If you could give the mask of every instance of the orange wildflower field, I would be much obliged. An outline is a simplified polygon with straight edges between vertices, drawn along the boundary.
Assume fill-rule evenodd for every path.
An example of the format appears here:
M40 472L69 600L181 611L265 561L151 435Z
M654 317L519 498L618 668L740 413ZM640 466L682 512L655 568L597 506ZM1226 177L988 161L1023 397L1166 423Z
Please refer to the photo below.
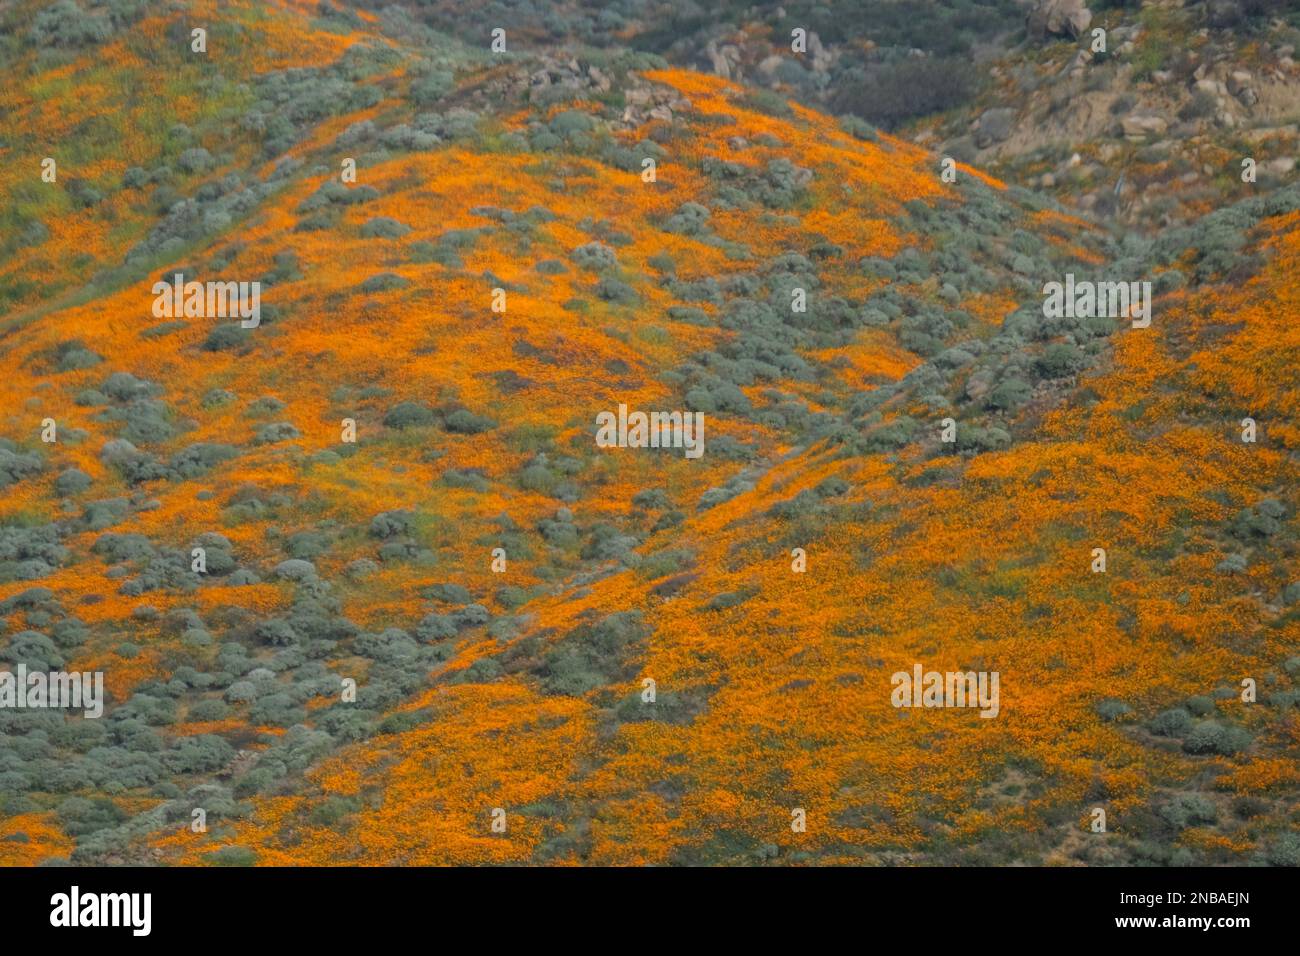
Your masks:
M0 681L0 864L297 865L1295 865L1300 862L1300 426L1300 186L1259 192L1141 240L908 137L628 47L559 57L459 39L370 5L296 3L52 4L10 3L0 110L0 313L0 670L85 675L82 706L55 707ZM1123 283L1124 308L1044 309L1046 284Z

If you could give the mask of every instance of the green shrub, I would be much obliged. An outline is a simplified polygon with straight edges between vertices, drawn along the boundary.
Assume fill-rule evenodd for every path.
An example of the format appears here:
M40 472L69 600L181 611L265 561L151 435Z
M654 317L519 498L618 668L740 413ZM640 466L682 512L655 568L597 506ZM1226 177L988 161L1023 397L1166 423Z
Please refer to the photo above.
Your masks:
M359 233L366 238L382 238L395 239L403 237L411 231L408 226L390 217L375 217L363 224Z
M51 47L76 48L95 45L107 40L113 33L113 23L102 10L87 11L71 0L58 0L38 11L28 35L36 46Z
M479 434L490 430L496 427L496 422L489 418L475 414L466 409L458 409L447 415L444 423L447 430L454 433L465 434Z
M258 857L257 853L249 848L237 846L228 846L219 849L205 855L204 859L211 865L227 867L248 867L256 864Z
M1271 842L1266 852L1266 857L1269 863L1275 866L1300 867L1300 835L1293 831L1280 834Z
M412 81L408 94L410 98L417 106L424 107L431 106L444 97L454 88L455 83L453 73L443 70L432 70L426 74Z
M421 427L435 424L437 417L432 409L415 402L402 402L392 408L384 417L383 424L387 427L401 430L410 427Z
M410 281L399 275L392 273L381 273L370 276L360 284L360 291L364 293L373 293L391 291L401 289L410 285Z
M969 58L925 56L921 57L906 57L874 66L859 79L847 77L831 101L835 111L851 113L879 126L892 130L913 119L954 108L969 102L980 89L980 75Z
M537 672L545 689L550 693L579 696L605 684L632 677L631 657L650 634L639 611L613 613L594 624L584 624L572 630L544 659Z
M1159 809L1159 815L1177 831L1190 827L1211 825L1218 821L1217 807L1201 793L1178 793Z
M1167 737L1181 737L1191 729L1192 723L1191 713L1182 708L1173 708L1161 712L1148 723L1148 729L1154 734Z
M1251 744L1251 735L1242 728L1206 720L1196 724L1187 735L1182 748L1188 753L1199 754L1231 755L1239 752Z
M1131 712L1132 708L1122 701L1112 698L1107 698L1097 702L1094 707L1095 712L1104 720L1110 722L1116 721Z

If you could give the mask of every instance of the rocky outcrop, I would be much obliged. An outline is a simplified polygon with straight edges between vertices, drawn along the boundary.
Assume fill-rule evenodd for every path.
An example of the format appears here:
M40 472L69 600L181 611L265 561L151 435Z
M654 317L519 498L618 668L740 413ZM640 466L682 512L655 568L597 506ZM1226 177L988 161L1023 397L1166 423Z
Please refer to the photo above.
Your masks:
M1066 37L1077 39L1087 30L1092 21L1092 14L1085 4L1083 0L1040 0L1028 15L1026 27L1030 37L1041 40L1051 37Z

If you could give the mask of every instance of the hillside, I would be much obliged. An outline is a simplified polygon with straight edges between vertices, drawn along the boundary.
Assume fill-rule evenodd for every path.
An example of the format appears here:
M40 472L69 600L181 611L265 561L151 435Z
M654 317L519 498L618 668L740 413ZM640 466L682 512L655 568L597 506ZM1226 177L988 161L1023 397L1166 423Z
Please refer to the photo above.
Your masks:
M1300 862L1296 705L1300 697L1296 492L1300 188L1275 182L1151 238L1113 234L1053 200L964 164L945 182L940 155L868 124L676 63L643 45L568 44L510 25L506 49L447 27L426 11L296 3L62 3L5 9L3 159L0 353L0 657L11 667L102 672L109 697L102 719L0 707L0 863L329 864L1171 864ZM890 676L914 667L1000 674L999 713L895 707ZM1152 282L1152 320L1044 317L1044 283L1074 278ZM597 417L620 409L703 413L703 450L599 446ZM261 282L260 321L160 312L157 290L178 282Z

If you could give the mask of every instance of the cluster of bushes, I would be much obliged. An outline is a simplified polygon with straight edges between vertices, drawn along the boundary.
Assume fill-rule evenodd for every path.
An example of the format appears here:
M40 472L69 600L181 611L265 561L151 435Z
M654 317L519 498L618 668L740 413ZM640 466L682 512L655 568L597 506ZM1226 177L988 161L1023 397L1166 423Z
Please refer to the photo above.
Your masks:
M757 466L747 466L728 478L722 486L712 487L703 492L697 504L697 510L703 511L716 506L753 489L764 472L764 468Z
M878 407L896 396L918 396L935 411L963 407L974 420L962 421L957 433L960 451L1002 447L1011 440L1005 427L979 419L1013 414L1033 395L1038 383L1066 381L1087 365L1112 327L1107 323L1045 323L1029 307L1009 318L1001 333L990 341L953 341L974 322L957 304L963 296L996 289L1007 268L1019 275L1018 290L1037 296L1042 276L1058 274L1067 259L1016 226L1018 216L1013 205L979 185L969 187L964 202L938 208L915 200L906 208L919 230L942 237L931 253L908 248L891 260L863 259L863 271L893 282L861 305L821 293L817 267L808 255L786 254L753 272L688 280L679 278L671 260L654 263L663 284L678 300L703 302L720 309L719 325L738 333L712 351L694 356L664 378L681 389L687 408L708 413L742 415L767 425L813 436L845 435L831 415L810 412L801 401L768 389L760 406L742 389L791 378L811 381L816 374L799 352L845 344L863 327L892 325L901 343L930 359L901 382L866 395L850 410L858 429L868 431L867 450L895 449L918 436L920 424L906 416L872 419ZM706 170L718 184L720 203L782 205L792 202L807 176L788 163L774 161L766 169L706 158ZM618 268L613 235L579 247L571 256L576 267L607 273L597 295L615 302L630 297L608 274ZM710 242L708 207L687 202L663 223L663 228ZM526 467L520 484L534 490L548 490L558 481L552 469L535 462ZM897 285L924 283L937 272L942 281L932 297L900 294ZM582 114L558 116L564 134L590 131L594 122ZM731 487L710 490L705 503L716 503L746 487L739 475ZM682 321L709 321L702 310L682 305L670 317ZM802 313L791 310L791 296L800 289L807 307ZM811 255L837 257L844 251L829 245ZM726 188L738 191L730 200L721 195Z
M480 237L491 231L485 227L469 229L458 229L448 230L441 234L435 242L420 241L412 243L409 248L412 261L418 263L436 262L449 268L460 269L464 267L462 254L471 249Z
M128 251L125 262L130 263L176 254L187 246L203 237L224 232L235 222L245 217L276 189L275 183L269 181L246 183L239 173L233 171L220 178L206 182L189 198L176 197L169 205L163 218L151 230L147 237Z
M822 434L834 424L830 414L810 411L801 400L772 389L764 393L766 404L758 406L743 389L767 382L774 385L784 380L815 381L817 373L799 352L844 344L867 320L866 314L839 297L819 295L820 281L815 263L801 254L787 252L751 272L685 282L669 272L660 281L678 297L722 306L716 323L737 333L712 350L698 353L663 377L666 381L681 388L687 408L709 414L732 414L799 434ZM798 313L791 308L796 290L802 290L807 310ZM728 450L731 457L746 457L746 452L738 446ZM669 317L691 319L678 311Z
M416 107L423 109L434 105L455 88L455 78L451 71L438 68L425 62L412 69L413 75L406 95Z
M413 512L401 510L380 513L373 518L368 529L370 536L381 541L376 556L380 562L413 561L425 564L434 564L437 558L431 550L410 539L415 530L415 516Z
M55 349L52 357L54 369L58 373L83 370L91 368L103 361L102 357L88 348L79 340L74 339L59 344Z
M191 444L177 452L165 463L152 454L137 448L137 444L155 444L167 441L175 436L177 429L172 412L166 404L155 397L160 391L158 385L125 372L114 372L98 388L80 392L76 400L79 405L105 408L96 416L99 421L125 423L120 437L106 442L101 449L99 456L130 484L163 479L186 479L200 476L219 464L237 457L238 449L230 445L203 442ZM55 488L62 494L78 493L89 486L89 477L71 468L59 477ZM101 526L98 518L88 519L88 524Z
M700 168L715 182L715 203L719 209L751 209L757 207L772 209L789 209L796 205L813 179L813 172L809 169L797 166L787 158L781 157L770 160L760 168L735 161L725 161L706 156ZM665 228L670 231L694 234L687 230L695 227L691 221L677 222L683 214L679 211Z
M662 145L651 140L642 140L631 146L625 146L618 140L612 138L603 142L598 157L606 164L629 173L640 173L644 170L643 161L650 158L658 164L663 162L669 155Z
M199 476L221 463L237 457L239 450L232 446L214 443L196 443L178 451L166 464L147 452L139 450L128 440L123 438L108 441L101 450L101 459L114 468L131 485L163 479L185 479ZM100 502L91 504L87 509L97 508L96 514L109 504ZM99 520L87 514L87 521L92 525L99 525Z
M0 437L0 490L7 489L12 485L41 473L46 466L42 457L34 452L24 452L10 439Z
M620 700L607 713L614 726L630 723L654 722L678 726L688 725L707 710L710 696L715 688L700 686L681 691L669 690L657 691L653 702L644 701L641 691L635 691Z
M143 16L148 6L146 0L109 0L89 8L72 0L57 0L40 8L33 19L28 35L32 43L41 48L77 49L102 43Z
M1230 531L1235 537L1247 541L1256 541L1273 537L1282 531L1284 522L1288 516L1288 508L1284 503L1274 498L1267 498L1261 500L1254 505L1240 510L1231 524Z
M477 142L481 136L482 117L474 111L461 107L455 107L444 112L421 112L412 117L410 123L398 123L381 127L372 120L363 120L350 125L335 139L338 148L351 154L357 153L360 147L369 147L369 151L355 157L361 165L382 161L391 152L411 152L432 150L442 145L457 142ZM414 82L412 90L421 90L420 98L427 99L442 82L427 79Z
M124 581L119 588L120 593L130 596L138 596L149 591L161 589L188 592L198 588L198 577L191 569L189 554L178 549L156 547L143 535L132 534L122 535L110 533L100 536L90 550L118 568L110 569L109 577L123 577L129 573L127 563L139 570L137 575Z
M1149 721L1147 727L1153 735L1181 739L1183 750L1191 754L1214 755L1232 755L1248 747L1252 740L1251 734L1242 727L1210 718L1217 710L1211 697L1192 697L1181 706L1162 711Z
M377 86L359 81L394 65L400 56L395 50L377 44L354 44L336 62L326 67L297 67L257 74L254 90L257 99L241 120L242 128L261 137L264 156L268 159L285 153L300 139L307 129L325 119L369 108L381 101L384 92Z
M895 450L917 438L930 442L936 454L955 449L938 441L940 415L958 419L955 451L977 452L1004 447L1012 438L1005 423L1036 395L1070 387L1074 376L1091 365L1118 324L1108 318L1044 318L1041 308L1041 284L1070 270L1080 279L1104 279L1019 227L1016 206L994 196L983 184L967 183L962 203L929 205L913 200L905 208L919 230L936 237L934 252L905 249L890 261L869 256L858 264L865 274L891 283L870 296L861 311L863 324L894 329L901 344L929 359L902 378L856 398L848 411L861 438L836 433L852 453ZM1028 303L1005 318L1001 328L990 337L976 337L973 318L957 305L962 299L998 288L997 275L1013 274L1012 286ZM927 405L935 419L923 424L904 414L882 415L887 408L919 405ZM906 283L918 286L936 274L939 286L929 294L898 288Z
M119 433L121 437L134 445L163 443L173 437L175 429L172 423L173 414L165 402L152 397L136 397L123 402L114 402L96 416L96 420L103 422L122 422L124 426Z
M195 805L220 818L240 813L234 799L278 787L342 742L403 728L383 714L422 686L427 672L451 653L447 641L464 629L488 624L491 615L462 588L448 584L434 587L431 597L465 605L446 614L428 615L413 636L399 628L364 634L341 615L341 604L307 559L293 556L276 567L276 575L294 583L295 595L288 614L261 620L247 612L229 607L220 622L232 638L206 653L213 643L206 623L190 609L178 608L162 618L161 627L180 636L194 663L175 667L171 677L142 682L101 721L73 719L52 712L3 712L0 719L0 801L8 812L20 812L31 804L24 794L34 789L64 794L89 785L110 796L146 789L169 799L154 810L128 818L113 802L65 802L60 816L79 843L74 859L93 860L155 829L185 820ZM36 631L19 632L6 643L3 658L45 668L63 665L63 649L84 642L87 632L80 622L64 616L48 589L33 588L0 604L0 614L24 613L29 624L52 624L53 639ZM288 727L234 783L234 793L217 784L197 784L184 796L174 781L186 777L206 777L226 770L234 756L234 745L219 735L180 736L169 741L156 730L187 721L221 720L240 710L250 724ZM161 552L142 535L102 534L92 550L109 561L155 565ZM322 659L340 653L369 660L355 703L342 703L340 675L329 670ZM209 567L224 575L234 567L229 541L210 532L194 542L207 550ZM375 517L372 530L381 538L410 531L410 515L389 512ZM304 531L286 538L289 553L317 555L324 547L319 535ZM340 699L313 714L315 728L299 726L308 716L305 704L315 697ZM155 613L138 615L142 622L158 619Z
M543 152L564 147L567 152L596 152L598 143L603 145L609 141L608 131L595 116L577 108L559 112L546 123L532 122L528 129L528 146L532 151Z
M525 462L515 478L516 484L522 489L546 495L570 503L577 501L582 491L574 479L584 468L583 462L571 456L555 455L543 451L537 453Z
M415 402L407 401L393 406L385 416L382 423L387 427L397 430L438 425L448 432L459 434L477 434L496 428L496 422L488 417L476 414L461 406L450 405L434 408Z
M639 611L616 612L598 620L579 625L558 640L550 643L546 634L535 634L517 641L494 659L496 673L529 673L537 679L546 693L573 696L581 696L609 684L630 681L636 674L636 659L650 636L650 630Z
M1198 285L1218 281L1226 277L1239 282L1257 271L1262 261L1254 255L1243 253L1251 232L1264 219L1300 210L1300 183L1294 183L1261 195L1257 195L1212 212L1189 225L1163 230L1152 240L1129 234L1120 241L1109 269L1115 275L1152 275L1168 269L1171 276L1166 282L1187 279ZM1172 273L1182 269L1185 256L1194 266L1192 274L1174 279Z
M370 201L379 197L379 191L372 186L364 184L349 186L330 178L299 204L297 212L304 217L295 228L299 230L326 229L338 222L341 208Z
M853 114L875 125L892 130L912 120L957 108L973 100L983 87L982 76L972 61L966 58L934 55L914 56L904 53L870 61L844 71L829 100L834 111Z
M1280 16L1287 12L1288 4L1285 0L1204 0L1200 5L1207 25L1219 29L1238 29L1250 26L1262 19Z
M654 516L654 523L649 526L648 531L654 533L677 525L686 519L684 513L676 508L664 489L648 489L635 494L632 499L633 519L645 521ZM646 569L644 561L641 566L643 574Z
M6 582L38 579L47 576L68 560L69 552L61 542L66 531L56 524L32 525L12 523L0 525L0 582Z

